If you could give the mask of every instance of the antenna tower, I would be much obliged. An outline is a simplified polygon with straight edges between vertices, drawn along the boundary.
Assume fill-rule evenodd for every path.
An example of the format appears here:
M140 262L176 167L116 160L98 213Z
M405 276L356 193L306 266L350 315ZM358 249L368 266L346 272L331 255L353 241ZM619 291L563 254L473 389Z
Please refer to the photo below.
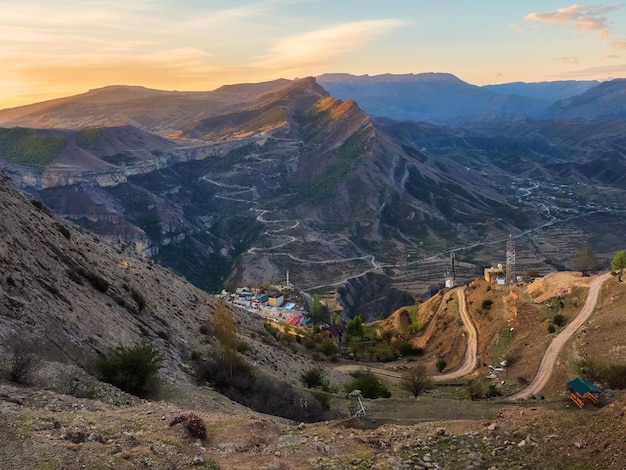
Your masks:
M515 242L512 237L511 234L506 246L506 284L510 286L515 284L516 279L515 270L516 257L515 250Z

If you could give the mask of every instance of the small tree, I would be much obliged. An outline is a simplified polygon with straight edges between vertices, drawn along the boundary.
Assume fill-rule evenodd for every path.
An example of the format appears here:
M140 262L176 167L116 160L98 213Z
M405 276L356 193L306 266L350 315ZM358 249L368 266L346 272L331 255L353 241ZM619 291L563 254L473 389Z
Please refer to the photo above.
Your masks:
M213 316L213 331L218 343L215 347L215 359L222 368L224 369L228 376L233 376L237 363L237 331L234 319L231 313L223 302L219 301L216 306Z
M626 268L626 250L619 250L611 261L611 270L618 273L618 279L621 283L622 279L622 272L624 268Z
M106 382L110 383L127 392L137 396L145 396L150 390L150 385L161 367L162 357L158 351L151 343L144 342L131 347L121 347L114 350L107 355L99 358L96 364L98 370Z
M432 388L433 383L432 379L427 374L425 366L421 365L410 369L404 374L400 382L401 388L413 394L415 398L424 391Z
M364 333L362 316L359 314L351 320L347 322L346 329L347 335L353 337L362 337Z
M35 346L29 341L22 338L17 335L13 335L8 338L7 342L10 354L9 369L9 376L11 381L22 384L28 383L30 376L38 364L39 358L35 353Z
M447 365L447 364L446 360L442 357L441 357L437 359L436 364L435 364L438 371L440 373L440 375Z
M313 297L313 303L311 313L311 315L315 323L328 322L330 317L329 318L329 313L325 305L322 304L320 300L319 295L315 294Z
M585 276L589 273L597 268L598 262L597 258L595 254L592 250L590 246L585 245L576 253L574 265L576 270L581 271L582 275Z

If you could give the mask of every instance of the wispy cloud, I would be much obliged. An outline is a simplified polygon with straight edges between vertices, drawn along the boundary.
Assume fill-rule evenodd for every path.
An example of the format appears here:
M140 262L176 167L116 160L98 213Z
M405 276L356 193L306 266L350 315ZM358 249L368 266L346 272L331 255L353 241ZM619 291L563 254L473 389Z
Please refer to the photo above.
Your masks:
M589 67L577 70L572 70L556 75L556 77L569 79L576 78L588 78L590 77L595 78L599 76L604 76L603 80L606 80L626 75L626 63L612 65Z
M297 70L310 66L330 62L339 56L362 48L376 37L401 26L405 23L400 20L391 19L389 20L380 20L342 23L321 29L283 38L276 43L269 51L254 62L253 66L268 69Z
M552 12L533 12L526 15L526 19L544 23L561 24L571 24L575 29L584 33L595 31L600 39L609 41L614 48L621 49L626 49L626 41L620 38L616 30L610 27L607 14L624 7L619 3L611 5L581 5L575 4L568 7L558 9Z
M577 57L571 56L569 57L562 57L555 59L556 62L560 64L575 64L579 63L579 58Z

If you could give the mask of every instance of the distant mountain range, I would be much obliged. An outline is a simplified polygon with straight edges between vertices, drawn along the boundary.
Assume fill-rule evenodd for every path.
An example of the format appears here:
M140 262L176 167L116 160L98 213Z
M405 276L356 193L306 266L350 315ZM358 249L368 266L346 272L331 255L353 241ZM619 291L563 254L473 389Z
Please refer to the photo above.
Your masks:
M485 265L504 262L504 241L511 235L519 237L518 273L533 268L548 271L572 264L577 247L589 242L604 260L621 248L619 234L624 225L626 81L523 83L477 87L448 74L356 76L335 74L311 78L226 86L211 92L169 92L138 87L112 86L69 97L0 111L0 163L13 180L61 214L100 234L155 258L206 290L218 290L226 283L278 282L288 269L291 281L304 290L339 299L348 317L360 312L370 319L438 288L450 266L450 251L457 251L456 276L474 278Z

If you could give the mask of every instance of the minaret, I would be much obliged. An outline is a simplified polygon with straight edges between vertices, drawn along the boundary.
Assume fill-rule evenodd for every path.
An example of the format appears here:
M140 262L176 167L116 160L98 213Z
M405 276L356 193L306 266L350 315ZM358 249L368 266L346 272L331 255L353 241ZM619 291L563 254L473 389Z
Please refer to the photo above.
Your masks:
M289 270L286 270L286 286L289 287L290 287L289 274Z
M515 242L512 237L511 234L506 246L506 284L510 286L515 284L516 280L515 269L516 258L515 249Z

